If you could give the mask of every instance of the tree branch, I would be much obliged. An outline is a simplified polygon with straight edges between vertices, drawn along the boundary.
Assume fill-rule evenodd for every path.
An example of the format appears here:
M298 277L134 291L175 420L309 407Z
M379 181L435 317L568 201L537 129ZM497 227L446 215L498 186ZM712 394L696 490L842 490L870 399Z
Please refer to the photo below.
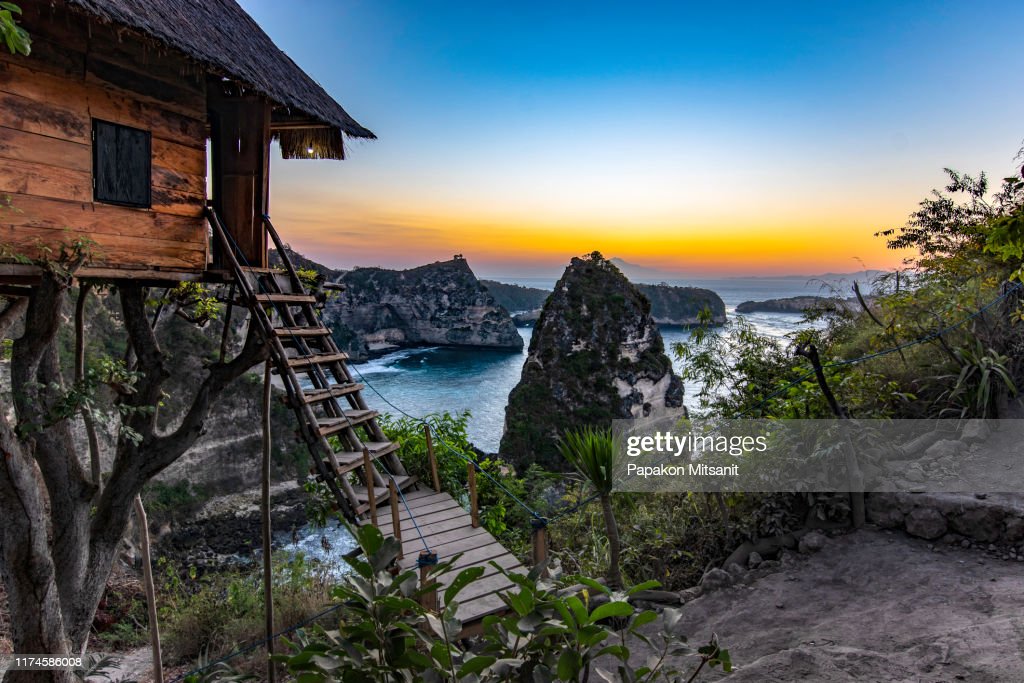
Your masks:
M23 313L27 310L29 301L28 297L20 297L11 300L0 314L0 338L4 338L9 330Z

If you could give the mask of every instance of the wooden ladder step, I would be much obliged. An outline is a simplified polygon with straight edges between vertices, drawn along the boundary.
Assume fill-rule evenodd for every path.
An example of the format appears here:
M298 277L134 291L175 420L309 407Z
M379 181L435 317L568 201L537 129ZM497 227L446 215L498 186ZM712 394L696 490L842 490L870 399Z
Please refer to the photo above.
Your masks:
M349 356L343 352L335 352L337 353L317 354L310 356L293 357L288 359L288 364L292 369L305 367L317 364L323 364L346 360Z
M377 417L379 413L373 410L357 410L344 410L345 417L334 417L319 420L317 425L321 436L329 436L344 430L344 429L364 423Z
M331 398L338 398L365 389L364 385L357 383L348 383L344 384L336 384L326 388L305 390L302 395L302 401L307 404L315 403L327 400Z
M255 294L256 301L260 303L282 303L291 305L310 304L316 303L316 296L300 294L271 293L267 294Z
M361 486L352 487L359 505L356 509L356 515L362 515L369 511L370 507L366 488ZM373 490L375 495L378 510L383 510L384 506L388 505L389 499L389 489L385 486L376 486ZM399 490L404 492L416 484L417 478L412 475L403 475L394 477ZM399 501L400 509L404 509L404 505Z
M316 337L329 336L332 332L325 327L317 326L315 327L280 327L274 329L274 334L279 337Z
M334 454L339 466L339 474L344 474L358 469L364 466L364 460L362 452L350 451L339 451ZM375 460L398 450L399 444L392 442L367 442L363 444L369 449L371 458ZM326 463L329 470L331 466L330 463Z

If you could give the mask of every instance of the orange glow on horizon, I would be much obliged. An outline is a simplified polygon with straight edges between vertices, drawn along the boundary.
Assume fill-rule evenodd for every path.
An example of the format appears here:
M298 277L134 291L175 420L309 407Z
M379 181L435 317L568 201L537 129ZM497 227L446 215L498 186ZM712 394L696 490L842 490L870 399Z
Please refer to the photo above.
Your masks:
M761 218L756 222L716 222L711 217L687 221L658 217L630 226L613 219L543 220L537 217L458 214L387 214L367 207L357 213L329 207L330 202L313 205L282 201L275 206L294 246L311 257L336 267L371 266L403 268L450 258L455 253L463 254L478 273L527 274L544 269L554 272L562 268L571 257L599 250L607 257L617 257L634 264L684 276L796 275L897 268L908 254L886 249L884 240L873 235L877 230L902 222L891 217L907 214L900 210L855 216Z

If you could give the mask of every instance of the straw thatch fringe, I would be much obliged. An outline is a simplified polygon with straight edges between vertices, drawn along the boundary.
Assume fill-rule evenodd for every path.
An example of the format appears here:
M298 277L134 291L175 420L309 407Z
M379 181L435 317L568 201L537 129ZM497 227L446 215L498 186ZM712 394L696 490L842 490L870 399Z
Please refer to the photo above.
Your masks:
M341 131L335 127L314 128L282 130L275 133L275 137L280 143L283 159L335 159L340 160L345 158L343 136Z
M244 84L289 110L293 115L300 112L315 120L336 128L335 134L359 138L375 138L374 134L359 124L308 75L280 50L252 18L233 0L63 0L69 5L99 20L127 27L181 52L204 66L208 72L225 76ZM340 141L324 140L322 149L333 158L340 158L342 151ZM286 3L279 6L289 10ZM314 144L314 151L321 148Z

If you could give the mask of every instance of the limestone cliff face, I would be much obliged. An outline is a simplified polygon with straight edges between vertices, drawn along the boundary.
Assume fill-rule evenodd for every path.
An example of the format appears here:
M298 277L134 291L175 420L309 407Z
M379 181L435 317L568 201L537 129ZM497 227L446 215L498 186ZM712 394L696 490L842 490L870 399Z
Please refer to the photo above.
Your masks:
M613 265L598 254L573 259L547 301L536 325L520 382L510 394L500 454L521 468L535 461L548 469L563 470L568 467L557 451L556 438L567 430L585 425L609 427L613 419L639 417L682 406L683 391L680 380L673 372L647 299Z
M329 302L324 311L324 319L331 328L339 344L355 359L366 358L369 353L393 347L432 345L474 346L518 350L523 348L523 342L509 314L480 283L465 260L458 257L450 261L440 262L402 271L373 268L359 268L345 273L337 280L346 287L345 291Z
M726 311L724 303L718 294L708 289L692 287L680 287L660 284L658 285L636 285L638 290L651 301L651 313L657 323L663 325L672 325L691 326L699 323L698 316L705 309L710 310L712 318L711 323L719 325L726 323Z

